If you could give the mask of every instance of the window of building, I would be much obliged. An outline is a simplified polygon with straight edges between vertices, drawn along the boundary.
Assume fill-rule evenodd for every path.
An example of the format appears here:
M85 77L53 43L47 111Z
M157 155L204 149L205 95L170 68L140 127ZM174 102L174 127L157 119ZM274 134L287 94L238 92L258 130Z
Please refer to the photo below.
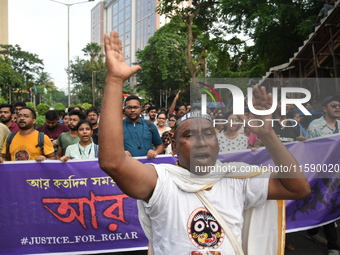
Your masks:
M119 25L118 29L119 35L123 41L124 29L124 23L122 23L120 24Z
M119 0L119 11L123 10L124 8L124 1L126 0Z
M126 19L130 18L131 12L131 6L127 6L125 9L125 19Z
M112 13L113 15L118 13L118 2L117 2L113 4L112 7Z
M130 44L130 32L126 32L125 35L125 45Z
M130 58L130 54L131 54L130 50L130 46L126 46L124 50L125 59Z
M124 21L124 11L120 11L118 15L118 22L120 23Z
M125 21L125 32L131 31L130 30L131 20L129 19Z
M118 15L114 15L112 18L112 25L113 27L118 25Z

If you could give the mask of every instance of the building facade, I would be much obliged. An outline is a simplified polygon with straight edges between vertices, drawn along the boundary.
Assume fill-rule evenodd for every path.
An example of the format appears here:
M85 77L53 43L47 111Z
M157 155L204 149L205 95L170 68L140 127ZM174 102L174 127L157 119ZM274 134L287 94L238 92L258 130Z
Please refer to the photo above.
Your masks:
M8 0L0 0L0 44L8 44Z
M143 49L147 44L149 38L153 36L154 32L168 21L168 20L156 13L155 10L158 0L105 0L100 2L92 9L91 14L92 25L91 32L91 42L95 42L103 46L103 34L112 31L118 31L119 36L122 41L123 50L126 62L131 65L137 61L136 56L136 52ZM130 81L132 85L136 84L133 77Z

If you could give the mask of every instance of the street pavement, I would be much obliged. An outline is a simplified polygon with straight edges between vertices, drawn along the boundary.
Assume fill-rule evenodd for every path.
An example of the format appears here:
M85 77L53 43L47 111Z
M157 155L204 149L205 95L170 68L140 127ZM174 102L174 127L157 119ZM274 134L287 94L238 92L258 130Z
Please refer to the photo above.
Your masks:
M301 232L290 233L286 235L286 246L290 244L292 244L293 245L295 249L293 251L286 249L285 255L327 255L327 247L318 244L313 241L308 239L305 237L306 231L299 231ZM337 228L338 238L338 242L339 244L340 231L340 227ZM320 234L320 235L324 237L322 230L321 229ZM337 220L337 225L340 226L340 219L338 222Z

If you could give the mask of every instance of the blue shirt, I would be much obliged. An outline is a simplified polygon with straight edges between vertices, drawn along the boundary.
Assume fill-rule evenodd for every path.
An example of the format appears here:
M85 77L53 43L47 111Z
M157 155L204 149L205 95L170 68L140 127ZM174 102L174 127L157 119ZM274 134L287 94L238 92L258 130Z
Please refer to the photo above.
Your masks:
M146 156L149 150L155 148L152 146L157 146L163 143L160 137L157 129L155 125L150 122L150 127L142 117L136 124L130 122L127 118L123 120L124 134L124 149L130 152L133 157L140 156ZM153 128L153 132L151 131Z

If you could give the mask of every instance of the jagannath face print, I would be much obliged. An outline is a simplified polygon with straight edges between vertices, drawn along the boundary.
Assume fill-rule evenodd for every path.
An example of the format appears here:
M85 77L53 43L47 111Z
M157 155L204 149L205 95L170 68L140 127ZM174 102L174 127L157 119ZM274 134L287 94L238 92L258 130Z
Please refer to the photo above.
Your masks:
M193 244L199 249L204 249L209 248L214 249L218 248L222 244L224 237L224 233L221 227L213 216L208 212L206 208L198 208L192 212L188 220L187 227L187 231L190 239Z

